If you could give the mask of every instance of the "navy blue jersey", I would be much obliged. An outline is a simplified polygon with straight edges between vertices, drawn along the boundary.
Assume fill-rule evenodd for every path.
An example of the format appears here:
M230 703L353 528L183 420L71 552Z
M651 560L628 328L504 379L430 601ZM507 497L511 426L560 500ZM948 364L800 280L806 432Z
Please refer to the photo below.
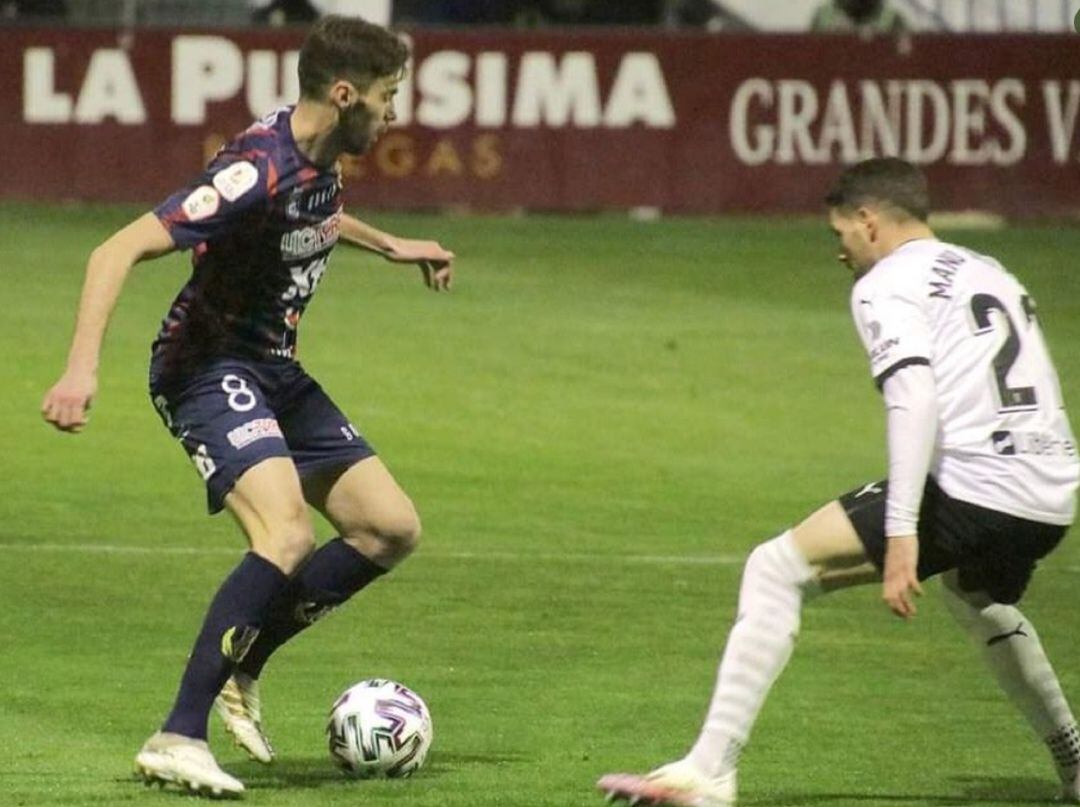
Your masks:
M162 378L182 374L211 359L224 357L290 360L295 359L298 323L326 268L329 255L338 238L341 209L339 172L314 165L299 151L289 126L293 108L286 106L254 124L222 148L199 178L167 199L153 210L180 249L192 249L193 274L172 304L153 345L152 373Z

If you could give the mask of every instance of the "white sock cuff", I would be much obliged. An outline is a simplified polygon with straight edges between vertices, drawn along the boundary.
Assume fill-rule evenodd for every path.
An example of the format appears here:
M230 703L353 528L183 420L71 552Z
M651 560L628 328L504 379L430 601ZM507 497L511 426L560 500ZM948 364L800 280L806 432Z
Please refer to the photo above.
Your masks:
M789 529L764 545L774 549L778 561L784 570L784 576L803 590L804 597L816 595L819 591L815 578L815 569L809 563L795 542L793 532Z

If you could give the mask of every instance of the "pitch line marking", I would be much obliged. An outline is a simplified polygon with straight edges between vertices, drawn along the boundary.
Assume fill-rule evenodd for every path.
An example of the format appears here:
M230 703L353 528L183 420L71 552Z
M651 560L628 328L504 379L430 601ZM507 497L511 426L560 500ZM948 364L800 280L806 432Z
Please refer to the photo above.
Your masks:
M732 554L694 556L690 555L627 555L591 553L540 553L534 554L499 551L491 552L444 552L420 550L420 556L434 559L447 560L528 562L563 562L640 564L646 565L723 566L742 565L747 556ZM214 555L237 555L239 548L166 546L158 547L139 545L30 543L0 542L0 551L47 552L61 552L126 555L181 555L185 556ZM1075 574L1080 573L1080 566L1070 565L1057 570Z
M682 555L606 555L598 553L568 553L564 554L548 553L517 553L501 551L447 552L420 550L417 556L436 559L478 561L489 560L515 562L519 561L582 562L616 562L630 564L727 566L743 564L745 555L686 556ZM154 547L142 545L82 544L43 543L39 544L0 542L0 551L47 552L128 555L181 555L185 556L214 555L238 555L242 548L168 546Z

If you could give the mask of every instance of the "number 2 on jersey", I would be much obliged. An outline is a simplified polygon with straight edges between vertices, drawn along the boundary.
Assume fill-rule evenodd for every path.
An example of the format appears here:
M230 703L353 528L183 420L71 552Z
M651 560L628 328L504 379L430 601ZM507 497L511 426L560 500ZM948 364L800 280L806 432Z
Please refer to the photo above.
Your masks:
M999 313L1007 331L1005 341L992 360L992 364L1001 404L999 412L1006 412L1028 410L1037 407L1036 389L1030 386L1010 387L1007 382L1007 376L1019 356L1022 345L1017 329L1004 304L995 296L983 293L977 293L972 296L970 305L976 326L976 335L988 333L994 330L990 315L991 310ZM1028 296L1024 295L1020 301L1029 324L1034 320L1034 305Z

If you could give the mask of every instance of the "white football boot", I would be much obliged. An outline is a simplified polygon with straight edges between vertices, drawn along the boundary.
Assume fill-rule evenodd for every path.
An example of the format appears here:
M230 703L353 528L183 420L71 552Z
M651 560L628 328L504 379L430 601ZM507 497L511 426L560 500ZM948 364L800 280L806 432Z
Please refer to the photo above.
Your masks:
M223 720L226 731L232 736L236 745L244 749L253 760L266 764L271 763L275 755L271 745L261 726L261 704L258 681L239 671L235 671L226 683L215 700L215 708Z
M714 779L703 775L686 760L680 760L661 767L645 775L623 774L612 774L602 777L596 785L606 796L609 802L624 799L632 805L669 805L673 807L732 807L736 804L737 786L737 776L734 770L722 777Z
M216 798L233 798L241 796L245 789L242 782L223 771L218 765L206 742L177 734L159 731L149 738L135 758L135 770L147 783L174 784L191 792Z

